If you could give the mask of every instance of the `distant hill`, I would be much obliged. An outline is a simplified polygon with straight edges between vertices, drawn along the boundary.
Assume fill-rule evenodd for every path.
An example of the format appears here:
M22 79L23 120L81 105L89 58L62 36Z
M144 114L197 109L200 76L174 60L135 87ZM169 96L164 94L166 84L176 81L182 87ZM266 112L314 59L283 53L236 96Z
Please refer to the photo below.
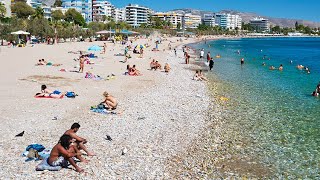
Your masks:
M247 23L252 19L256 17L261 17L269 20L270 23L274 26L279 25L277 26L284 27L294 27L296 21L300 24L314 28L316 27L320 27L320 22L314 22L305 20L297 19L277 18L265 16L254 13L246 12L242 12L231 10L223 10L219 12L216 13L226 13L240 15L245 23ZM208 11L204 11L192 9L176 9L172 11L177 11L181 13L185 12L186 13L191 13L196 15L211 14L216 12Z

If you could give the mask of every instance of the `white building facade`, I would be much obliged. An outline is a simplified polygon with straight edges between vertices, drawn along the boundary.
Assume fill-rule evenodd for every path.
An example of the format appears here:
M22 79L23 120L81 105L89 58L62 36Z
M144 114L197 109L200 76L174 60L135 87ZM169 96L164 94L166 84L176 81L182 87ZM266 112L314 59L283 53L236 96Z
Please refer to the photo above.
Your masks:
M92 13L93 21L103 21L101 20L105 17L112 17L112 14L114 7L109 1L103 0L92 0Z
M160 19L162 21L167 21L171 23L172 24L171 28L174 29L182 28L182 24L183 14L181 14L173 12L157 12L152 14L152 17L156 17ZM180 27L177 26L180 24Z
M86 21L87 22L91 22L92 20L92 0L62 0L62 7L65 8L69 9L73 8L80 12Z
M126 9L124 8L114 8L112 12L112 18L113 18L115 22L125 22L126 20Z
M148 24L149 16L150 9L146 7L141 6L134 4L130 4L125 7L126 13L126 22L133 27L138 27L142 24Z
M201 16L197 15L189 14L184 14L182 20L182 25L184 29L189 29L187 28L194 29L198 28L198 27L201 23Z
M216 26L215 18L215 14L204 14L203 16L202 23L208 26L214 27L215 26Z
M232 30L237 29L241 29L242 23L242 19L239 15L225 14L216 14L215 19L215 23L219 26L225 29L230 29Z

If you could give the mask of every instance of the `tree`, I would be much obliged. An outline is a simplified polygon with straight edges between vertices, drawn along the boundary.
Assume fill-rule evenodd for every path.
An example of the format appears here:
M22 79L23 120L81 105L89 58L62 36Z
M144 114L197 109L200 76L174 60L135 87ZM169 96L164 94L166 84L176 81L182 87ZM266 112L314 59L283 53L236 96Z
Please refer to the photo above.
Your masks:
M177 24L177 28L178 30L181 29L181 23L179 21Z
M35 10L33 15L31 16L34 18L39 18L37 19L43 18L44 14L44 10L40 7L37 7Z
M4 18L6 13L6 9L4 5L5 4L0 3L0 18Z
M81 26L84 26L85 24L85 20L80 13L73 8L70 9L69 8L65 14L65 20L69 22L72 22Z
M61 7L62 5L62 1L60 0L56 0L54 4L54 7Z
M295 23L295 29L297 30L299 25L297 21Z
M281 29L280 26L276 26L272 28L272 32L275 32L279 34L281 33Z
M18 18L24 18L24 19L29 17L30 15L34 14L34 12L33 8L24 2L16 2L12 7L12 12L15 13Z
M58 21L64 19L64 16L61 10L54 10L56 11L52 11L51 16L54 21Z

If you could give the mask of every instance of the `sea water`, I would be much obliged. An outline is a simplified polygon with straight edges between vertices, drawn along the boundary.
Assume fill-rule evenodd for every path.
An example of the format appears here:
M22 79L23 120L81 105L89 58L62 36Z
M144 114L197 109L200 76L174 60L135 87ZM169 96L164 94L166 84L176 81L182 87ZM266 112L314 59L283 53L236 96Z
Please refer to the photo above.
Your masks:
M320 102L320 98L311 96L320 80L320 38L246 38L243 39L209 41L191 45L197 49L205 48L205 54L210 50L212 58L219 54L222 58L214 58L215 63L212 72L208 73L212 80L222 82L217 84L218 96L228 97L228 103L232 105L226 115L226 129L233 141L239 140L248 141L241 152L245 156L256 156L262 164L273 169L271 177L298 178L320 178ZM296 69L298 63L310 69L310 74L305 70ZM269 70L270 65L278 68L282 63L284 71L274 70ZM240 59L245 58L245 63L241 66Z

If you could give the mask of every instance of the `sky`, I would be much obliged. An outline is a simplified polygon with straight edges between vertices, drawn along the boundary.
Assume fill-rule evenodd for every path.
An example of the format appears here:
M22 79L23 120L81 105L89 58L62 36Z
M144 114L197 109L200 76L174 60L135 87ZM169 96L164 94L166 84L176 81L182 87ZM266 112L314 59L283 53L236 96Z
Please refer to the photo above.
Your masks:
M320 22L320 0L111 0L109 1L117 7L123 7L129 3L143 5L141 6L146 6L156 11L168 11L173 9L182 8L190 8L202 10L207 10L216 12L222 10L235 10L245 12L251 12L256 13L263 16L267 16L281 18L288 18L308 20L318 22Z

